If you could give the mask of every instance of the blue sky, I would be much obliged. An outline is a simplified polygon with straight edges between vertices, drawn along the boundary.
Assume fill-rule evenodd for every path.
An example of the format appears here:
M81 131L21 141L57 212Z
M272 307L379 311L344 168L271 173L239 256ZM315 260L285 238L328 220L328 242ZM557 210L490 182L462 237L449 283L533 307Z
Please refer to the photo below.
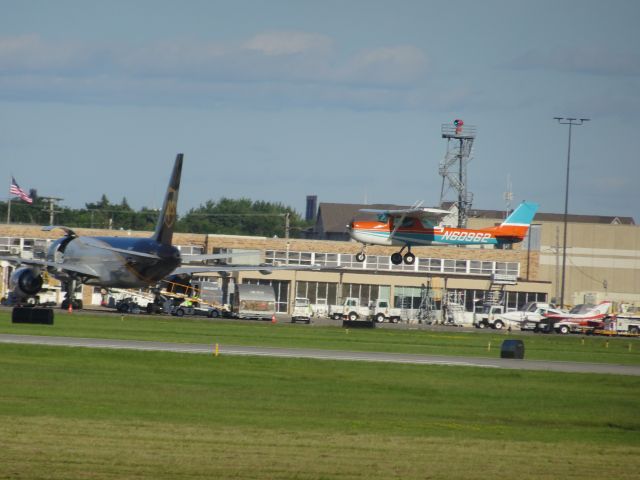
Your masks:
M377 0L309 1L0 1L0 164L8 186L12 174L24 189L36 188L41 195L64 197L63 204L77 208L105 194L115 203L125 197L134 208L159 206L176 152L185 152L179 212L224 197L282 202L303 213L306 194L316 194L321 202L382 203L438 205L441 185L438 166L447 149L440 126L459 118L479 129L468 173L476 209L503 209L508 176L515 201L539 201L542 212L563 212L568 130L552 117L588 117L591 121L573 130L569 211L573 213L630 216L640 223L640 177L638 133L640 129L640 1L558 1L381 1Z

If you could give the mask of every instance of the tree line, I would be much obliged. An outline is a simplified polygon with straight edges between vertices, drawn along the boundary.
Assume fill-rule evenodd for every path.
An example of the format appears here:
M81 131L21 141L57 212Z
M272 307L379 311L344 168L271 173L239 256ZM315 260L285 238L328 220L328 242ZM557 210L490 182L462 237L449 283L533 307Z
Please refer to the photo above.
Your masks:
M245 198L238 199L222 198L217 201L210 200L196 208L191 209L177 220L175 232L269 236L284 237L288 226L289 237L300 238L303 231L312 226L311 222L307 222L293 209L280 203L256 201ZM53 215L53 224L81 228L117 229L150 231L154 230L160 210L144 207L138 210L131 209L125 197L120 203L112 203L104 193L99 201L85 204L85 208L75 209L54 204L53 209L48 198L35 196L31 205L16 198L11 200L10 211L10 224L23 224L49 225ZM0 202L0 222L7 222L8 202Z

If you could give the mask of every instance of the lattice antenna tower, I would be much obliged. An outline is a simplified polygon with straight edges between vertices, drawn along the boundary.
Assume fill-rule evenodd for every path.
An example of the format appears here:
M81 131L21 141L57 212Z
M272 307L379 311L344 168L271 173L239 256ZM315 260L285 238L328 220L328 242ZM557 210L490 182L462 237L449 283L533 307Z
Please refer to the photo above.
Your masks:
M467 174L467 166L472 158L472 149L476 134L476 127L464 124L463 120L457 119L452 123L442 125L441 129L442 135L447 141L447 150L444 158L439 165L439 173L442 177L442 183L440 199L440 204L442 205L448 192L452 190L457 194L458 228L466 228L468 216L472 204L473 194L468 191Z

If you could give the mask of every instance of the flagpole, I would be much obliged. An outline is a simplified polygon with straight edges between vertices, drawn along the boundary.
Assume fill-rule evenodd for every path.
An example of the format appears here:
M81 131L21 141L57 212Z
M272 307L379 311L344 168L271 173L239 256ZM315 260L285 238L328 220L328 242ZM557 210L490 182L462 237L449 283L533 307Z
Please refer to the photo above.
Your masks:
M7 224L10 224L10 218L11 204L11 200L10 196L8 200L7 215Z

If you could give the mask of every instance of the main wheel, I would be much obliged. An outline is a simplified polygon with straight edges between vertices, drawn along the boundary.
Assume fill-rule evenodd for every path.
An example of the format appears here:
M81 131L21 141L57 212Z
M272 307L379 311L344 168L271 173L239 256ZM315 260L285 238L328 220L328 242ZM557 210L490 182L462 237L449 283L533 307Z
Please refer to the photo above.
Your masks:
M393 265L399 265L402 263L403 259L402 255L398 252L392 254L390 258Z
M333 319L336 320L340 320L342 317L342 315L338 313L334 313L332 316Z
M179 317L183 317L185 313L184 309L180 308L176 310L175 315Z
M415 263L415 259L416 259L414 254L410 252L409 252L404 255L404 263L408 265L412 265Z
M358 262L364 262L364 261L366 257L367 256L363 253L365 252L359 252L355 257Z
M569 328L567 325L563 325L558 328L558 332L561 334L568 334L569 332Z
M497 319L494 323L494 328L498 330L502 329L504 325L502 321L498 320Z
M355 312L351 312L350 314L349 312L348 318L350 321L354 321L358 320L358 316Z
M378 314L377 314L375 318L377 323L383 323L385 319L385 318L384 314L380 313Z

